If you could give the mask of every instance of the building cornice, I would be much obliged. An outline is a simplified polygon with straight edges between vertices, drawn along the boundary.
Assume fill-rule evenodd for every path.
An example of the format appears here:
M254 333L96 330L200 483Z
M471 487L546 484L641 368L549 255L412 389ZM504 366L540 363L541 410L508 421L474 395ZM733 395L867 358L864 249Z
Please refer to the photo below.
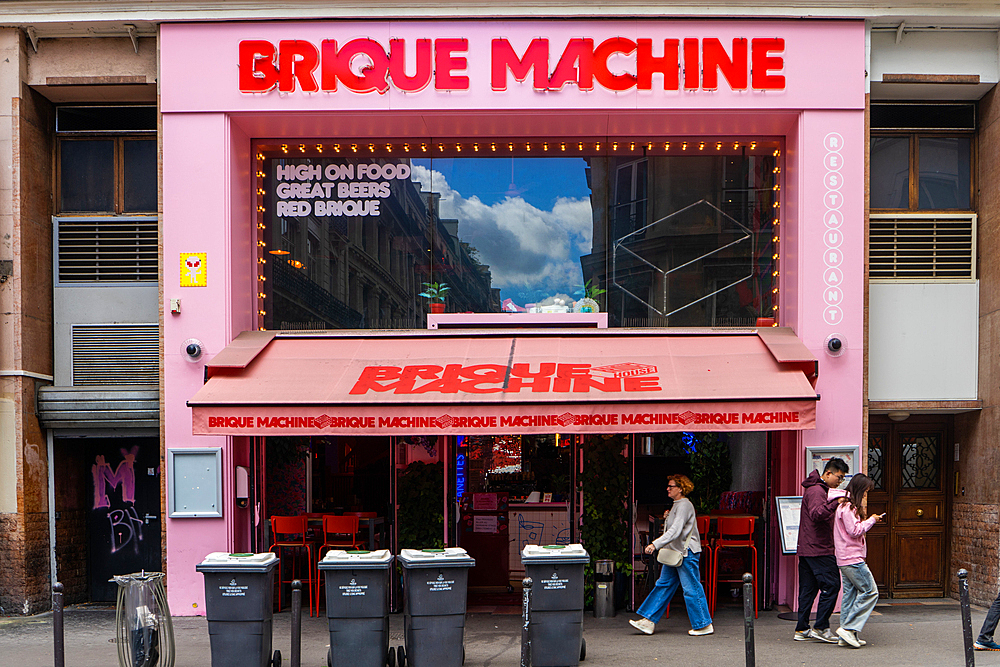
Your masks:
M971 0L944 3L933 0L913 0L897 5L836 0L827 2L773 1L764 6L749 0L707 0L697 3L653 3L641 0L623 0L612 5L602 2L571 0L511 0L507 2L486 4L464 0L425 2L391 1L376 3L356 1L302 0L279 2L260 0L231 0L215 3L193 0L4 0L0 5L0 25L22 27L32 26L41 38L80 36L113 36L134 24L141 35L155 34L157 24L169 22L353 19L360 20L480 18L484 19L647 18L772 18L863 19L887 26L903 22L915 28L950 29L997 29L1000 25L1000 3Z

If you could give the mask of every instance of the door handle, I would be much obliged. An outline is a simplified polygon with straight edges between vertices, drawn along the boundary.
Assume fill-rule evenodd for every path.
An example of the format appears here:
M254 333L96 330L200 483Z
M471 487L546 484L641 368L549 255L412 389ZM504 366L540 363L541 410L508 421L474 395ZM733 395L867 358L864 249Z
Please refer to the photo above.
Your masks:
M918 508L916 511L916 516L918 517L922 517L924 513L923 509L922 508Z
M148 525L150 519L154 519L153 520L157 519L157 515L151 515L147 513L144 517L144 525Z

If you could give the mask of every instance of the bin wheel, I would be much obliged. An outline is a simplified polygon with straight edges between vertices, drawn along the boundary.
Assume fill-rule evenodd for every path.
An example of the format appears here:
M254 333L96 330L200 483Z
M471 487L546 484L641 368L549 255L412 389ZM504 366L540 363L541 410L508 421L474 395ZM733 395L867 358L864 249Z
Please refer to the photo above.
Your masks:
M397 658L396 655L396 650L393 646L388 649L387 659L387 663L388 667L396 667Z
M328 648L327 663L327 667L333 667L332 656L332 648Z
M281 667L282 661L280 650L275 650L272 655L271 666L274 667Z
M584 661L586 657L586 643L585 638L581 638L580 661Z
M403 646L399 646L396 651L396 659L397 667L406 667L406 654Z

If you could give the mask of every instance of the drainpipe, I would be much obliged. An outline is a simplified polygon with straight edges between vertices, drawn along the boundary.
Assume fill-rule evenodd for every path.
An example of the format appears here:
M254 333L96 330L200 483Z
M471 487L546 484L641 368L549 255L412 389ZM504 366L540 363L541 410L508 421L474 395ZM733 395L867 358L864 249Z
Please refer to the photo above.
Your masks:
M54 439L52 429L46 429L47 451L48 497L48 515L50 550L49 558L50 564L50 576L52 587L58 582L57 572L56 551L56 521L54 479Z

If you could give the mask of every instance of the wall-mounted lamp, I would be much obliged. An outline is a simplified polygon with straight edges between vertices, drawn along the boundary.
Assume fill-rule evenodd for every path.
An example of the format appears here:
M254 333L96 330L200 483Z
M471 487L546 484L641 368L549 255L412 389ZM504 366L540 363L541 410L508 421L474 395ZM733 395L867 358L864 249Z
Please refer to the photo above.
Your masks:
M647 456L653 456L653 436L643 436L641 443L641 449L642 455Z
M901 422L906 420L910 415L910 413L903 411L893 411L886 414L890 420L897 422Z

